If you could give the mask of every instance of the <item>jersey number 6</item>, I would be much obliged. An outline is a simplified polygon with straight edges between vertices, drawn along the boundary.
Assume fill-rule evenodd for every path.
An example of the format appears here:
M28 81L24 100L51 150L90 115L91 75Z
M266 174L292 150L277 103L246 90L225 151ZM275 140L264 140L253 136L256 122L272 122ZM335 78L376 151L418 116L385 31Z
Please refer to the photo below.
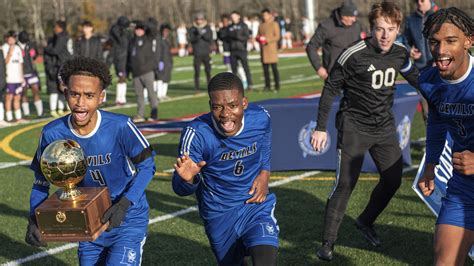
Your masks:
M242 162L242 160L238 160L235 164L234 169L234 174L235 176L239 176L242 175L242 174L244 170L244 166Z

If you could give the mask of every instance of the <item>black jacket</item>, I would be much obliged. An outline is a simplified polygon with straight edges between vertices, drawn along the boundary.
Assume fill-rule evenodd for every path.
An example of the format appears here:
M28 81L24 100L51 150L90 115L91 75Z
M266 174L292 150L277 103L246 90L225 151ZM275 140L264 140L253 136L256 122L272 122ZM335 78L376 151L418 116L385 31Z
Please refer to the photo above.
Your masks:
M137 77L150 72L154 71L158 63L156 60L155 52L153 49L153 38L147 35L140 37L136 36L132 38L129 45L127 65L127 69L129 73L131 72L133 77Z
M230 51L229 34L229 27L231 26L227 26L220 29L219 30L217 33L218 39L220 39L222 42L223 47L223 51L226 52Z
M0 96L4 95L3 94L3 92L6 86L6 65L3 53L3 52L0 48L0 91L1 89Z
M193 55L198 56L209 55L211 51L210 50L210 46L213 40L212 37L212 32L210 27L206 24L201 27L198 27L195 25L189 29L189 39L192 45L193 49Z
M356 21L351 27L345 27L341 20L338 9L332 10L332 12L330 17L322 21L319 25L306 48L307 55L314 69L317 70L322 66L327 69L328 74L333 67L335 62L343 49L347 47L354 42L360 39L362 30L361 25ZM322 48L323 57L321 62L317 49Z
M95 59L100 61L104 61L103 54L103 49L102 44L99 37L95 36L90 37L92 38L86 39L85 37L81 37L76 40L74 46L74 56L82 56Z
M250 32L246 24L242 22L241 22L237 24L233 24L228 27L228 37L230 45L230 51L247 51L247 42L249 38L250 34Z
M44 55L44 63L45 73L48 80L56 81L57 77L57 73L59 68L59 66L57 62L59 60L55 56L45 52ZM44 50L48 49L52 49L53 45L53 37L49 37L47 41L47 46Z
M38 57L38 51L36 46L34 43L30 42L23 44L19 42L18 44L22 50L23 56L23 70L24 74L28 74L37 73L37 70L35 65L33 61Z
M110 32L110 38L112 45L111 55L113 63L121 70L125 70L127 59L128 46L131 39L131 33L124 26L117 23L112 26Z
M59 67L72 57L71 53L69 52L68 45L70 39L66 31L62 32L54 35L52 39L51 45L49 45L45 48L44 49L44 53L56 58L55 66Z

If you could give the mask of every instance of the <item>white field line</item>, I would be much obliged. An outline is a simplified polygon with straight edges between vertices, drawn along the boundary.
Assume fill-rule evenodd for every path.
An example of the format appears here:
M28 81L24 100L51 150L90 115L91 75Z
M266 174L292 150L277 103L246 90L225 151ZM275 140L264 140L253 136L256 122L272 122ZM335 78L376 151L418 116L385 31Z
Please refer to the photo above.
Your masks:
M32 162L29 160L22 160L24 161L14 162L4 162L0 163L0 169L3 169L13 167L20 165L28 165Z
M283 66L278 68L279 71L284 70L300 68L305 67L310 67L310 65L306 64L292 64L294 65ZM194 82L194 79L181 79L183 80L172 81L171 80L170 85L178 84L182 84ZM261 73L264 71L262 69L258 69L251 72L252 74ZM227 69L224 67L219 67L216 69ZM204 81L205 79L205 77L203 77L199 80Z
M77 247L77 243L70 243L40 252L39 252L29 256L8 262L1 265L9 265L7 266L15 265L19 265L22 263L28 262L42 258L48 256L57 254ZM193 212L198 210L196 205L172 213L156 217L149 220L149 225L178 217L188 213ZM272 187L278 186L289 183L293 181L300 180L308 176L314 175L320 173L320 171L312 171L301 174L289 177L286 179L270 183L269 186Z

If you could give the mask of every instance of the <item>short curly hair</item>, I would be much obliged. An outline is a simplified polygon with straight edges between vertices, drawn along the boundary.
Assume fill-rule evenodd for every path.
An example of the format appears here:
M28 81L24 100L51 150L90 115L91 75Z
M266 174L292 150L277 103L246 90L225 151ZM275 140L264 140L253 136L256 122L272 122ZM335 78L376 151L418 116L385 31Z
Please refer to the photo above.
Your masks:
M209 81L208 88L208 92L209 96L212 91L226 90L231 90L235 89L239 91L240 94L244 96L244 90L242 82L238 76L232 73L227 72L223 72L216 75Z
M81 75L100 78L101 87L104 91L111 83L112 78L111 77L108 66L105 63L95 59L79 56L71 59L65 62L61 68L59 72L59 78L67 85L71 76L74 75Z

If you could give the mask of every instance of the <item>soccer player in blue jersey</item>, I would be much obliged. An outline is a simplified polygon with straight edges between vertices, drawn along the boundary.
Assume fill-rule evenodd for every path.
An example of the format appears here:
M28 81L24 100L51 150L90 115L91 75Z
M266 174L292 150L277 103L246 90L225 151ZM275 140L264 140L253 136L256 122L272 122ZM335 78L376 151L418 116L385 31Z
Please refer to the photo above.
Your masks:
M52 121L43 128L36 154L30 167L34 171L35 177L30 198L30 216L25 241L34 246L44 246L34 218L34 209L48 197L50 184L46 180L40 169L39 161L43 151L48 144L59 139L72 139L79 143L87 156L88 166L88 171L80 185L89 187L108 186L113 204L102 217L102 223L109 222L109 227L94 242L80 242L78 250L79 261L81 265L119 265L123 264L132 265L139 265L145 241L149 216L149 207L144 191L153 176L155 171L154 158L155 153L148 142L127 116L107 112L99 109L105 95L105 89L112 82L107 65L94 59L78 57L65 62L59 74L66 84L65 95L72 114Z
M422 178L418 184L425 196L429 196L435 189L434 181L435 169L445 144L446 136L448 132L453 140L453 167L452 178L448 180L446 196L442 200L442 204L436 224L434 242L435 265L463 265L471 246L474 242L474 171L472 171L472 159L474 148L474 59L468 52L472 44L474 32L474 24L472 19L462 11L454 7L446 9L442 9L428 17L424 25L423 34L428 40L436 67L427 68L421 75L419 81L422 93L428 101L429 107L427 130L425 169Z
M270 117L266 110L259 106L248 103L241 80L233 73L219 73L212 78L208 86L210 112L195 119L183 130L179 147L179 153L172 182L175 193L181 196L196 194L199 209L211 247L220 265L242 265L244 257L250 255L254 265L276 265L279 228L273 214L276 202L276 196L268 191L270 172L271 134Z

